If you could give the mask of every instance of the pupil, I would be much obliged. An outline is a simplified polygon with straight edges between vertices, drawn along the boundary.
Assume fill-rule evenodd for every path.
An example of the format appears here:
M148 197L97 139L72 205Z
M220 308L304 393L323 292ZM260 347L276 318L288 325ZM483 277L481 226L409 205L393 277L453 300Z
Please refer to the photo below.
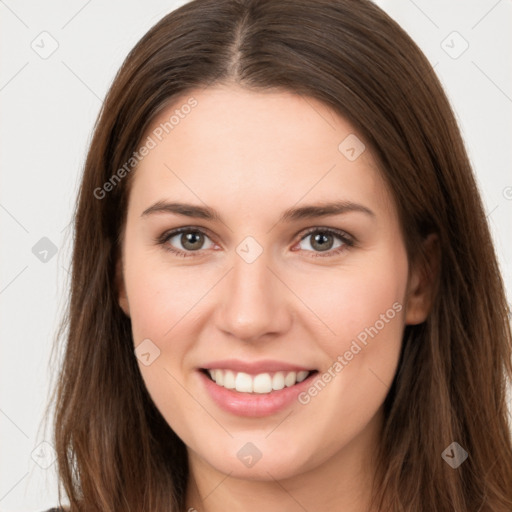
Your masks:
M329 246L329 238L333 235L327 234L318 234L313 237L313 246L314 248L315 244L319 243L319 245L317 248L323 251L329 249L330 247L326 247L326 242L328 246Z
M184 234L182 238L182 242L183 246L189 249L198 249L197 245L201 246L202 239L202 235L199 233L186 233L188 234ZM186 246L188 245L189 247Z

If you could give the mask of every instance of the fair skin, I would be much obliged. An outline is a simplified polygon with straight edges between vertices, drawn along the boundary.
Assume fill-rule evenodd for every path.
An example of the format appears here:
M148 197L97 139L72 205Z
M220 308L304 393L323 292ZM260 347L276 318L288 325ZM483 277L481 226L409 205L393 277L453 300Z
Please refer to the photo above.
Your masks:
M424 322L430 305L428 284L423 273L409 265L395 206L368 147L352 162L337 147L350 134L358 134L354 127L316 100L285 92L252 92L233 85L192 90L159 115L144 138L192 95L199 104L141 160L133 177L123 235L122 262L118 267L119 303L131 322L135 347L148 338L161 352L151 365L138 364L148 391L165 419L187 446L190 470L187 505L201 512L231 511L235 512L320 510L367 511L383 417L381 408L397 369L404 325ZM247 408L239 411L224 407L207 389L220 388L201 369L218 360L263 364L270 361L314 371L301 383L302 397L263 414L255 400L270 395L230 390L219 399L242 394ZM285 210L340 200L356 206L337 215L279 221ZM222 220L189 217L166 211L142 213L158 201L186 203L217 210ZM191 226L188 237L177 233L159 245L155 240L171 230ZM372 335L351 358L350 346L373 326ZM316 393L310 390L326 371L332 379ZM321 227L341 231L345 238L323 232ZM255 369L272 377L279 368ZM342 370L332 368L340 355L344 359ZM189 257L180 257L164 247L189 253ZM240 246L256 257L249 264ZM254 465L251 456L262 456Z

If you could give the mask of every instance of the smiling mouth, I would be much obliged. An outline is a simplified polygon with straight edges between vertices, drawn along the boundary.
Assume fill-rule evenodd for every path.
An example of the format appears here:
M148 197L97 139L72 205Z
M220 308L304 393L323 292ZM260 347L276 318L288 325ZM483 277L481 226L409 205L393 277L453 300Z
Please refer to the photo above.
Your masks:
M211 380L221 387L226 389L244 393L267 394L287 388L292 387L310 378L319 371L316 370L290 371L281 371L265 373L261 373L253 375L243 372L236 372L231 370L219 369L202 369L202 372Z

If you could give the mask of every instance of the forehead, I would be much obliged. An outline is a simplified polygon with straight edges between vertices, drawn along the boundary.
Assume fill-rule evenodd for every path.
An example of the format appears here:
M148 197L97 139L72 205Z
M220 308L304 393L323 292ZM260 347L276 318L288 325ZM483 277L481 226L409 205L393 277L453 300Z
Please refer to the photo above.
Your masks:
M195 200L218 206L222 203L236 208L239 213L270 208L278 204L289 206L304 198L305 202L345 199L353 201L379 203L384 208L390 205L384 182L368 147L361 136L349 122L317 100L290 92L256 92L234 86L218 86L190 91L176 99L157 116L144 136L141 144L150 139L152 148L137 166L131 193L141 209L147 202L170 197L177 200Z

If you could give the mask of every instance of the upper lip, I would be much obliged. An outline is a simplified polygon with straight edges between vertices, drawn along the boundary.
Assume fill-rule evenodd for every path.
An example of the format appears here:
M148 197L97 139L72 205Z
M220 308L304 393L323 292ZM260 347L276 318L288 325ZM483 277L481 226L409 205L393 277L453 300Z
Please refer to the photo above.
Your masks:
M312 371L313 368L287 362L274 360L246 361L235 359L227 359L223 360L219 360L208 363L200 367L203 369L218 369L231 370L235 372L242 372L250 374L256 374L283 371Z

